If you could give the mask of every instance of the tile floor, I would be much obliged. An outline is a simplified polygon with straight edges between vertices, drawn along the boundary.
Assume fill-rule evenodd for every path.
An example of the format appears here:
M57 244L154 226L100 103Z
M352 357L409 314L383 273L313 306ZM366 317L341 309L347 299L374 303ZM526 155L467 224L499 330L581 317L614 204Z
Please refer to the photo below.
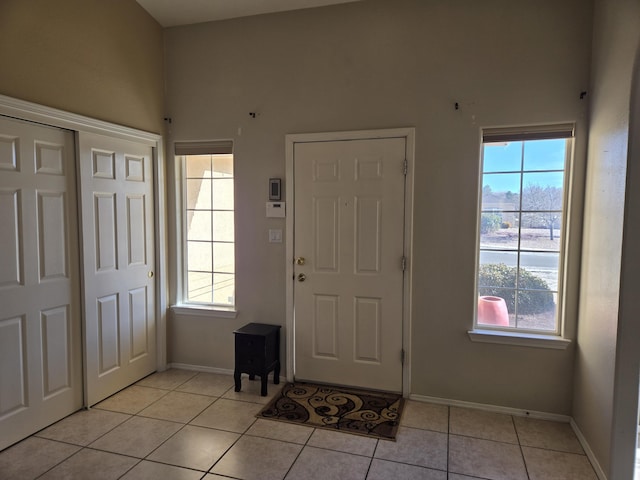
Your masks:
M634 479L636 480L640 480L640 431L639 431L638 435L637 444L638 448L636 450L636 455L635 472ZM640 430L640 426L639 429Z
M569 425L467 409L408 401L397 440L392 442L254 418L268 398L259 397L259 381L251 382L244 376L242 392L234 393L232 376L173 369L149 377L105 400L91 409L74 414L0 453L0 479L154 479L201 480L352 479L387 480L419 479L432 480L541 480L598 479ZM273 394L279 389L270 383L268 393Z

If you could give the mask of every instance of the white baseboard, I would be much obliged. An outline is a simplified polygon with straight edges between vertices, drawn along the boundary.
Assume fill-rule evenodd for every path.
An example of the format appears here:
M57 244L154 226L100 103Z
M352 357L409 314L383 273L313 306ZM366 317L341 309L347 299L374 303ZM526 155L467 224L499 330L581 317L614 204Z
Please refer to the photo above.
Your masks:
M235 370L229 369L225 369L213 367L180 363L169 363L166 368L171 368L187 370L202 372L207 373L212 373L233 376ZM287 379L281 375L279 379L281 385L287 382Z
M187 370L209 373L213 373L227 375L233 375L234 371L233 369L225 369L213 367L204 366L196 365L181 363L169 363L167 368L171 368Z
M517 416L526 417L565 423L570 423L572 419L570 416L529 410L519 409L508 407L491 405L434 397L413 394L408 397L412 400L457 407L477 409L495 413L499 413Z
M584 436L576 423L572 417L570 424L573 430L576 435L593 467L599 480L608 480L607 476L599 463Z

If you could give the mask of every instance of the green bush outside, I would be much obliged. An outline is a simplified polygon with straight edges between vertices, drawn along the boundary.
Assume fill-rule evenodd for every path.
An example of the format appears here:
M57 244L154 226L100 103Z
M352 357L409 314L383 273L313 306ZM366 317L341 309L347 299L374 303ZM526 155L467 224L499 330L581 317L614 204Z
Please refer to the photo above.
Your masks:
M486 264L480 266L478 281L480 296L497 296L505 299L509 313L515 313L515 286L518 271L516 267L510 267L504 264ZM553 294L545 280L521 268L518 286L518 314L536 314L546 312L555 307Z
M481 234L486 234L491 233L497 231L501 227L502 221L501 215L488 213L483 213L481 216Z

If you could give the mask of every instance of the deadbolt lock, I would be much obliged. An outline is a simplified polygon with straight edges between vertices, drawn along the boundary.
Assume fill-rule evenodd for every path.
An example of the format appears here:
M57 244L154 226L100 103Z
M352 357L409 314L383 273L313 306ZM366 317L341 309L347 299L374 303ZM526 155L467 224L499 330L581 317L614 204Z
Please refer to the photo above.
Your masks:
M295 264L298 265L304 265L305 263L305 258L303 257L297 257L295 260Z

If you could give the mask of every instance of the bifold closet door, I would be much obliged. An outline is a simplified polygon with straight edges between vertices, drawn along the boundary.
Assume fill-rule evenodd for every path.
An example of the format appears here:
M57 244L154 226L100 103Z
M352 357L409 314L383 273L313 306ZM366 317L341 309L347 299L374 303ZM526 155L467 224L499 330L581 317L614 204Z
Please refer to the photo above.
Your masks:
M69 131L16 120L0 116L0 450L51 424L82 407L82 374L80 297L75 172L74 134Z
M153 147L146 144L99 135L79 132L81 210L83 254L85 362L85 402L90 406L156 370L156 349L154 221L153 174Z

